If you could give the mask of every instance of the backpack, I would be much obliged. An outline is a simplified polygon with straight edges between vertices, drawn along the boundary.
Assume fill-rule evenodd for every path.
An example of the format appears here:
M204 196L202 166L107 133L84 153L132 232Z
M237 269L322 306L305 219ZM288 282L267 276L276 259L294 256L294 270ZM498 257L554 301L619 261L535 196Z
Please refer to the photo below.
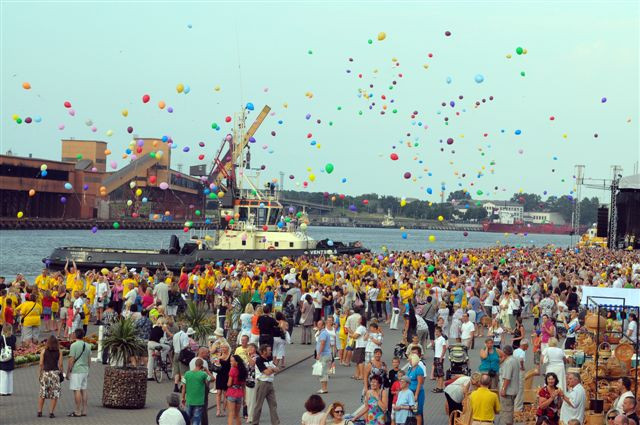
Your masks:
M5 336L4 335L2 336L3 340L3 344L4 342L2 349L0 349L0 362L6 362L10 361L13 357L12 348L7 344Z
M189 366L190 361L195 357L195 353L188 347L186 347L181 350L179 354L179 358L178 358L181 363L187 366Z

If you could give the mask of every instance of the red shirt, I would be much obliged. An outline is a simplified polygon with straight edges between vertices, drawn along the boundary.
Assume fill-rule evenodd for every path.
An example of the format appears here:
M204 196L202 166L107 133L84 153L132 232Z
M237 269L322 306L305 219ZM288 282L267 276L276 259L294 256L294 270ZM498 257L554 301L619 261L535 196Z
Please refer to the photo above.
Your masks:
M178 284L182 292L184 292L187 290L188 284L188 277L187 273L181 273Z
M5 323L13 325L14 323L14 312L11 306L6 306L4 312L4 319Z
M226 392L227 397L244 398L244 382L239 381L239 371L237 367L232 367L229 372L229 375L232 379L232 386L229 387Z
M42 307L51 307L54 300L54 298L52 297L43 297L42 302Z

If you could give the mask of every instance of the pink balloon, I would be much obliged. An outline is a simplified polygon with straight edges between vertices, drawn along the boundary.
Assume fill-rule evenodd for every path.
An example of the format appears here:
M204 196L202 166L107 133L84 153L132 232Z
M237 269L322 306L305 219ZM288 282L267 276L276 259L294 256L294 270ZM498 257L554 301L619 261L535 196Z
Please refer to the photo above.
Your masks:
M110 166L112 169L116 169L117 167L117 163L116 161L112 161L110 162Z
M159 188L163 190L167 190L169 186L168 183L164 182L161 182L159 186Z
M59 124L58 127L59 130L63 130L65 127L65 125L63 124Z
M75 116L75 110L73 109L69 109L68 113L70 114L68 115Z

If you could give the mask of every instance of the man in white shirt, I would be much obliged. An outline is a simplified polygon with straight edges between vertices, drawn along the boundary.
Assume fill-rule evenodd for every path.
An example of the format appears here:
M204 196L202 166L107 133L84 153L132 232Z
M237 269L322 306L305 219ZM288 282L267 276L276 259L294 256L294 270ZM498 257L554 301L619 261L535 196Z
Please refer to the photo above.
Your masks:
M168 408L160 410L156 417L156 425L186 425L191 422L188 414L184 410L180 409L180 398L178 394L171 393L167 398Z
M467 312L464 312L461 319L462 324L460 330L461 342L470 349L474 337L475 329L475 325L469 320L469 316Z
M520 341L520 346L514 350L513 357L517 359L519 363L519 385L518 392L515 399L514 406L515 411L522 411L523 407L524 381L525 374L526 352L528 348L529 344L528 339L524 339Z
M294 284L296 281L296 270L295 268L291 268L289 271L289 273L284 276L284 280L285 280L291 284Z
M630 377L623 377L618 380L618 391L620 392L620 396L613 402L612 408L619 412L623 412L623 402L626 397L635 397L634 393L631 391L632 383Z
M571 372L567 374L567 390L563 395L564 402L562 405L560 412L560 421L566 424L572 419L577 419L581 425L584 421L586 400L586 393L580 382L580 375L576 373Z
M436 387L433 391L435 393L440 393L444 391L444 361L447 348L447 341L442 334L442 329L437 325L435 329L434 354L434 376L437 380Z
M188 328L186 332L182 329L175 333L172 340L174 353L173 360L174 386L174 392L180 392L179 385L181 381L182 375L188 371L188 367L179 360L181 350L188 347L189 347L189 335L195 334L195 332L192 328Z
M159 281L155 286L153 290L153 294L155 298L160 299L162 307L166 310L168 305L169 299L169 286L163 281Z
M102 275L94 284L96 288L94 306L95 310L97 314L97 318L96 325L101 325L102 313L105 305L105 301L108 297L109 289L108 284Z

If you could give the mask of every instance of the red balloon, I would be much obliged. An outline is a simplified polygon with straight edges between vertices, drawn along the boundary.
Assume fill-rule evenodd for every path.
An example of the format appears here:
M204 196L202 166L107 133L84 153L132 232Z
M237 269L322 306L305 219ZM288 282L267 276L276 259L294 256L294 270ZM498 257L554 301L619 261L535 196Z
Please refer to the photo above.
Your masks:
M411 173L409 172L405 172L404 174L404 178L406 179L410 179L411 177Z
M311 138L312 137L312 133L308 133L307 136L307 138Z
M229 123L230 121L231 123L232 118L230 116L226 116L228 117L225 117L225 122Z
M391 153L390 155L390 159L394 161L398 160L399 158L399 156L395 153Z
M268 227L269 226L265 225L262 227L263 231L268 231ZM266 268L265 269L266 271Z
M187 233L189 232L189 227L184 227L183 230L186 234Z
M340 194L339 197L341 200L345 199L345 195L344 194Z
M148 94L144 94L146 95L143 95L142 99L143 103L148 103L150 100L150 96Z
M71 108L71 103L69 101L65 101L64 103L64 107L67 108Z
M450 145L454 143L454 139L452 138L448 138L447 140L447 144Z
M198 157L199 160L203 160L204 159L204 155L202 154L201 153Z
M365 205L368 205L369 203L369 201L365 199L366 200L364 200L361 202Z
M155 176L150 176L149 180L151 184L155 184L157 180L157 177Z

